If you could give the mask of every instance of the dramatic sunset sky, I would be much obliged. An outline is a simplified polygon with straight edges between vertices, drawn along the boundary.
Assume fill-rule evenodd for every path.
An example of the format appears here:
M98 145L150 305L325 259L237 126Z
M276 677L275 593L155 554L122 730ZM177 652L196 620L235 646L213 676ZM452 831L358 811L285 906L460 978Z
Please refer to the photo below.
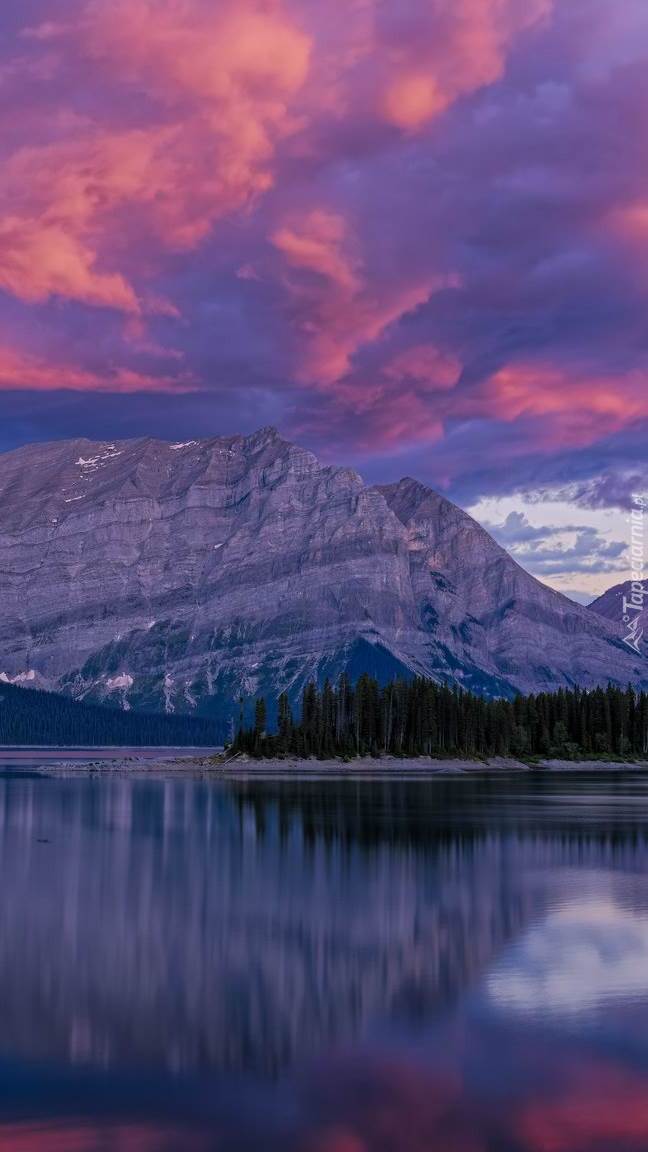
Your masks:
M245 432L269 423L330 461L353 465L371 481L415 474L474 512L534 574L582 598L627 577L627 494L645 486L648 425L648 0L4 0L0 12L1 167L0 172L0 450L33 440L84 435L101 439L149 434L173 438Z

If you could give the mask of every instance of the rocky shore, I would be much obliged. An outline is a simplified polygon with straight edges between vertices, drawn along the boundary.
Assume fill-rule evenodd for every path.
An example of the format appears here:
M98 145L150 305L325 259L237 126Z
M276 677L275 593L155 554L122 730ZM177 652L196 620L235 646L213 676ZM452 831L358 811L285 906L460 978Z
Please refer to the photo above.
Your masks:
M39 769L49 774L109 774L182 776L197 775L229 779L293 777L324 778L331 777L378 778L431 778L439 776L516 773L590 773L648 771L648 761L581 760L573 761L550 759L528 762L510 758L493 758L486 760L382 757L378 758L360 758L348 761L288 758L256 759L245 756L178 756L155 759L134 754L124 758L104 756L94 759L91 752L87 759L48 759Z

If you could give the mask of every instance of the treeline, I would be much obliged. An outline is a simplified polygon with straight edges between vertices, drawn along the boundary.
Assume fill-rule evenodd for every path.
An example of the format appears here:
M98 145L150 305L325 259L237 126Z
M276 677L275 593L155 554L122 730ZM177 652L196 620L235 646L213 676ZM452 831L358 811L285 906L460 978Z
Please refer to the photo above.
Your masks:
M259 757L286 756L308 757L403 756L530 757L537 756L573 759L611 755L626 758L648 756L648 695L629 687L625 690L611 686L589 690L573 689L507 699L489 699L423 679L394 682L383 687L369 676L362 676L354 687L344 676L335 688L327 681L321 690L312 682L304 690L299 715L295 716L285 692L277 701L277 732L267 732L267 703L262 697L256 701L254 726L245 726L243 703L233 750Z
M60 695L0 683L0 745L103 746L215 746L221 743L217 724L209 720L180 715L142 714L76 702Z

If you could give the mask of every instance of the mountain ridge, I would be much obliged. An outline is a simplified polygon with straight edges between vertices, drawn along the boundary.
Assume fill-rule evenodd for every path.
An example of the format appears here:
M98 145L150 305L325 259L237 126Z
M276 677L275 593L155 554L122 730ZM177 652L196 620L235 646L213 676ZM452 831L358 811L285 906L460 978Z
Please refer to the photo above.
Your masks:
M314 454L282 438L274 427L253 434L170 443L152 438L97 442L81 439L30 445L0 455L0 592L5 609L0 626L0 675L33 678L37 684L84 699L116 702L125 707L204 712L230 720L237 697L288 690L297 695L307 678L368 670L380 678L421 673L493 695L608 682L648 684L648 663L626 650L614 624L546 587L526 572L466 512L410 476L390 485L366 485L355 470L321 464Z

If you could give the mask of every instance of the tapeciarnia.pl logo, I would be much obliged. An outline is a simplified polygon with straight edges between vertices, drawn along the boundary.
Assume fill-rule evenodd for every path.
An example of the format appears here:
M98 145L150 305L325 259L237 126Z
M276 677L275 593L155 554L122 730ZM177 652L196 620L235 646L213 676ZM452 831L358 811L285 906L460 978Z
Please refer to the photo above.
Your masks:
M631 585L629 596L624 595L622 599L622 620L625 632L623 639L627 645L641 655L640 646L644 631L642 624L642 618L645 598L648 594L648 590L645 586L645 533L646 511L648 504L648 496L640 494L633 494L629 521L630 525L630 551Z

